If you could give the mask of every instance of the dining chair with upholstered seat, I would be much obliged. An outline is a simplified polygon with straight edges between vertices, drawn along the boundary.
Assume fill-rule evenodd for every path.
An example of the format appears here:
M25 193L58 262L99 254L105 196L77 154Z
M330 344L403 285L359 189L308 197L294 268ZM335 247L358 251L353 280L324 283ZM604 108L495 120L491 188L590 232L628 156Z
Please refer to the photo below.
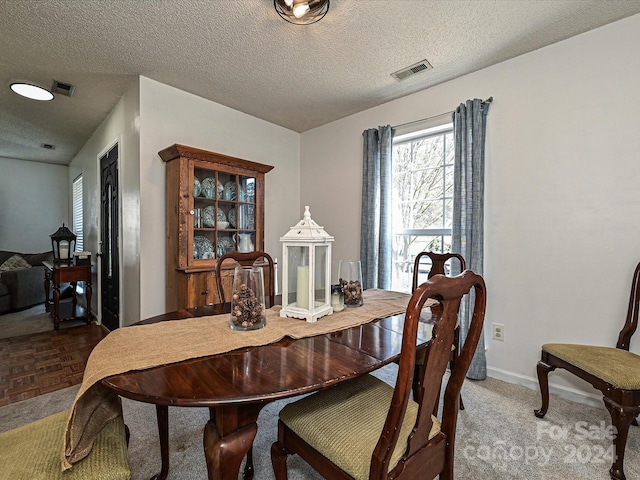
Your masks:
M444 275L451 274L452 268L452 260L457 260L461 272L466 269L466 263L462 255L455 253L439 253L428 251L424 251L417 254L414 260L412 283L412 293L419 286L419 275L424 257L428 257L431 262L431 266L427 274L427 279L431 278L435 275L439 274ZM419 381L420 369L424 362L424 351L419 351L417 356L413 382L414 396L419 395L416 389L420 388ZM456 328L454 344L451 351L450 368L454 367L459 351L459 328ZM437 304L430 307L433 314L438 315L441 310L440 304ZM464 411L464 404L461 397L460 404L460 409Z
M0 479L24 480L129 480L131 476L127 451L128 431L121 414L108 422L95 439L91 450L87 456L73 465L71 469L63 472L61 462L65 432L70 411L66 410L32 422L9 431L0 434Z
M258 265L263 266L265 273L264 282L265 280L265 293L268 298L269 304L267 307L272 307L275 302L275 273L274 262L271 256L267 253L262 251L246 252L240 252L234 251L221 256L216 264L215 269L216 286L220 303L225 303L229 301L226 297L224 290L222 270L223 271L226 260L233 260L237 264L244 266L249 266Z
M461 387L482 331L486 301L484 281L481 276L467 270L457 277L435 276L414 290L406 310L401 350L395 386L391 386L374 376L368 374L315 393L287 405L281 410L278 425L278 439L270 449L276 480L287 480L287 455L298 454L325 478L336 479L378 480L385 479L433 479L439 475L441 480L453 480L455 437ZM427 368L423 369L421 397L411 400L412 382L416 353L416 340L421 311L427 298L437 299L443 305L442 313L434 327L425 360ZM461 298L472 289L476 290L474 309L467 339L446 384L440 419L433 414L449 359Z
M640 412L640 356L629 351L631 339L638 325L640 294L640 262L634 272L626 321L619 335L616 347L585 345L562 343L547 343L542 346L541 360L537 363L537 372L542 398L542 407L534 412L537 417L543 418L548 411L549 399L548 374L557 368L562 368L583 379L602 392L604 404L609 412L616 432L613 442L615 450L614 460L609 472L612 479L625 480L624 468L624 457L629 427L634 422L637 426L636 418Z

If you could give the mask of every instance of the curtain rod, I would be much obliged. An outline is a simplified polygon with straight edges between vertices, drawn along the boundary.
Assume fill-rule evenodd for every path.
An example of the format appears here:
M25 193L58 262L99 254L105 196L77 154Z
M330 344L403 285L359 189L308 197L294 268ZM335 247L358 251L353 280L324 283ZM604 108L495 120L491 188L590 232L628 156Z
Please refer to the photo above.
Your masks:
M393 126L392 128L397 128L410 125L417 123L422 122L429 120L446 115L450 115L450 114L454 113L454 111L450 111L444 113L425 118L405 123ZM483 104L484 103L490 103L493 101L493 97L491 95L488 99L484 100Z

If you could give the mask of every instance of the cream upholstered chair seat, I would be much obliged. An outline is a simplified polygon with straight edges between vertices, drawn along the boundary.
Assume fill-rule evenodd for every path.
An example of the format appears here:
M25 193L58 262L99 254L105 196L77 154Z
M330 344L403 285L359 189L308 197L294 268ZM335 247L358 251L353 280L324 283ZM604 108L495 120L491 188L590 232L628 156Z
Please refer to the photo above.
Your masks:
M627 390L640 390L640 356L620 348L586 345L554 343L542 345L542 350L566 362L571 364L617 388Z
M297 402L289 404L280 411L280 419L290 429L324 456L331 459L336 465L356 479L368 479L372 454L382 431L389 409L394 390L390 385L370 374L309 396ZM415 423L419 404L410 399L399 438L391 459L389 471L397 464L407 447L407 439ZM433 416L433 424L429 437L431 439L440 432L440 422Z
M70 412L67 410L0 434L0 478L10 480L129 480L131 476L128 459L125 427L122 416L117 417L109 422L97 436L90 454L67 471L62 472L61 461L64 434Z

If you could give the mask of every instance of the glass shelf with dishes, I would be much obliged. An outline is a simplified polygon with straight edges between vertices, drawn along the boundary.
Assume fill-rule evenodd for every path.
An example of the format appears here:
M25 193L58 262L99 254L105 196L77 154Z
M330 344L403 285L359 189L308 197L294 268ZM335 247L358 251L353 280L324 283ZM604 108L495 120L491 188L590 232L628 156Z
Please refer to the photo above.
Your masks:
M211 260L215 259L216 229L216 212L217 208L216 201L219 195L219 191L216 173L214 170L195 168L193 172L192 208L191 213L193 216L193 228L192 233L193 243L192 258L195 260Z
M247 252L254 251L256 239L256 197L255 192L256 178L203 168L194 168L193 179L193 260L208 260L218 258L224 254L234 251Z

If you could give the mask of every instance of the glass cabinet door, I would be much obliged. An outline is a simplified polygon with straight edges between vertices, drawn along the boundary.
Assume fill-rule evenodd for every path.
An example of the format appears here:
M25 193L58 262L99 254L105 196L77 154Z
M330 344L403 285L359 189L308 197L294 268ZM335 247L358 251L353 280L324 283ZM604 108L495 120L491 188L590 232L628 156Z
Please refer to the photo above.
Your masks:
M217 258L232 251L251 252L255 250L256 236L256 178L195 166L193 170L193 207L192 211L193 221L193 244L190 258L196 263Z

